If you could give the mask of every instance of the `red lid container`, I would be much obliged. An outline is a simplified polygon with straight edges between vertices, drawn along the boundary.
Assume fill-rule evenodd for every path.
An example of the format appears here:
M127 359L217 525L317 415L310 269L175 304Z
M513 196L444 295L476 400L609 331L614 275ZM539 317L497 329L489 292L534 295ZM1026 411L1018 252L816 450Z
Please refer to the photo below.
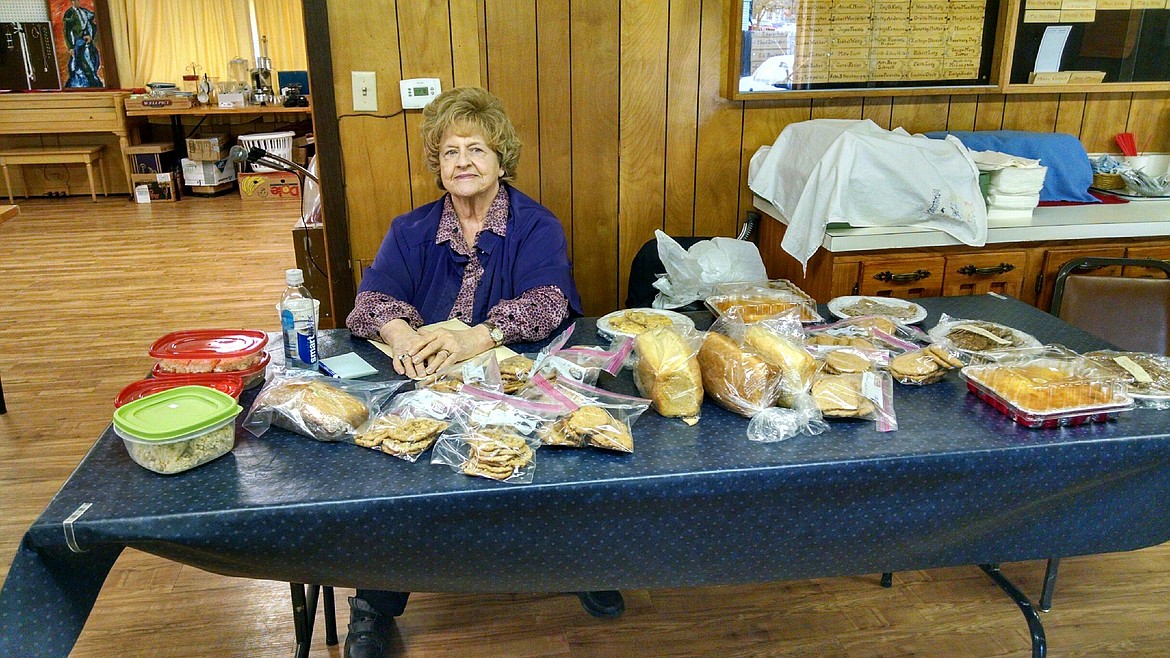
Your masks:
M271 355L265 351L254 365L244 370L218 373L193 373L197 375L210 375L229 374L242 378L244 390L250 388L264 379L266 369L271 359ZM185 377L192 373L174 373L164 370L161 362L155 364L151 374L153 378L165 379Z
M255 353L264 348L268 341L267 335L264 331L252 330L199 329L174 332L163 336L154 342L149 349L150 356L159 359L194 360L210 359L227 359L247 356Z
M167 377L141 380L131 383L122 390L115 399L114 406L118 408L129 402L160 392L181 386L194 385L206 386L223 392L238 400L239 396L243 389L243 380L240 375L233 373L196 373L194 374L173 374Z

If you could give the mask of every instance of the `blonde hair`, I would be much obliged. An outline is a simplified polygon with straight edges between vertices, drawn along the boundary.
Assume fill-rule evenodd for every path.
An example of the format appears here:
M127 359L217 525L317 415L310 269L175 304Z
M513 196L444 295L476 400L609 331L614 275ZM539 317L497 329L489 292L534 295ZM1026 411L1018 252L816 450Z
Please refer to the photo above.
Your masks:
M442 93L423 109L421 130L427 169L434 175L438 187L445 190L440 174L439 149L444 136L451 130L464 126L478 129L491 149L496 152L503 174L499 180L509 183L513 182L518 165L522 144L499 99L486 90L476 87L455 87Z

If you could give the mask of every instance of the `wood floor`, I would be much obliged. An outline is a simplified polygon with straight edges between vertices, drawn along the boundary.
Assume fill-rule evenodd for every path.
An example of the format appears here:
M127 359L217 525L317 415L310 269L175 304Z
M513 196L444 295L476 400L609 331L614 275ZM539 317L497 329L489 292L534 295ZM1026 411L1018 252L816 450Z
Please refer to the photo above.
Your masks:
M200 326L237 326L276 329L273 307L283 287L283 270L293 264L290 229L297 212L296 206L255 206L225 197L139 207L118 199L35 200L23 203L21 216L0 226L0 371L10 413L0 417L0 576L5 574L21 536L109 421L115 393L150 368L146 346L165 331ZM595 620L584 613L573 596L547 594L492 596L416 594L397 626L395 656L802 656L868 658L903 656L978 657L1029 655L1027 629L1017 609L974 567L896 573L892 590L878 587L878 575L746 586L626 592L627 613L616 621ZM293 635L287 584L220 577L129 550L114 567L73 655L86 658L218 656L291 656ZM1043 616L1053 657L1170 656L1170 549L1169 545L1130 553L1068 559L1063 565L1053 612ZM1043 562L1005 564L1005 572L1033 597L1038 595ZM340 656L340 647L326 648L319 629L312 656ZM339 590L340 610L349 591Z

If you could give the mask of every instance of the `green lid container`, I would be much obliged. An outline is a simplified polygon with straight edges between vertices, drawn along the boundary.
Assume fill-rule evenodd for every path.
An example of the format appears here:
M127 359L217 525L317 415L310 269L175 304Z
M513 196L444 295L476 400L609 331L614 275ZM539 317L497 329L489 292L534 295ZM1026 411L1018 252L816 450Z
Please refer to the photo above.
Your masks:
M120 436L126 440L157 444L169 443L190 439L222 426L240 413L242 409L231 396L212 388L201 386L185 386L167 390L126 404L116 410L113 417L114 428Z

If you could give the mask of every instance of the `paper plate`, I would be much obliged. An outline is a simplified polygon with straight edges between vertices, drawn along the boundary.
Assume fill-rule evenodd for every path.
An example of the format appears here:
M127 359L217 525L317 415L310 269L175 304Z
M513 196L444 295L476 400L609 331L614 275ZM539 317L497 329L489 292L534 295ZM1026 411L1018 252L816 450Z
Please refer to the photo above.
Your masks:
M834 316L843 319L860 315L874 315L888 317L903 324L912 324L920 322L927 317L927 310L916 303L898 298L869 296L843 296L832 299L827 303L827 307ZM850 308L859 305L880 305L885 307L904 310L901 315L894 312L883 312L880 308L861 312L855 312Z
M670 319L675 329L681 331L694 329L694 321L685 315L669 310L649 308L639 308L616 311L599 318L597 322L598 333L607 338L612 339L619 336L633 336L637 334L627 331L621 331L614 327L613 322L629 311L635 311L659 315Z

